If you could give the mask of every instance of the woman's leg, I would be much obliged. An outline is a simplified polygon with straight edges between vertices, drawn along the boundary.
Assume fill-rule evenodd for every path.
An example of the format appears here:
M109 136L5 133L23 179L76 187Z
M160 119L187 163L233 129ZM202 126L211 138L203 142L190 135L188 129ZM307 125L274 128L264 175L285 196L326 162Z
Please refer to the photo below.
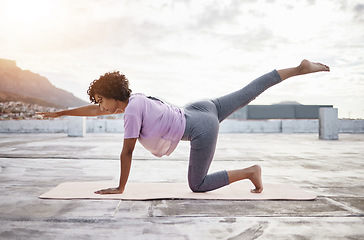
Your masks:
M186 122L186 129L182 140L189 140L191 144L188 173L188 180L191 190L195 192L204 192L213 190L227 185L233 182L245 179L249 179L255 186L255 189L251 192L256 193L262 192L263 188L261 178L261 168L257 165L244 169L225 171L225 170L209 174L207 174L215 152L219 128L219 121L217 117L217 112L215 104L211 101L202 101L190 105L185 108Z
M227 118L230 115L237 110L245 106L253 100L267 89L290 77L311 73L330 70L328 66L318 63L313 63L307 60L303 60L299 66L285 69L282 69L277 71L275 70L260 77L250 83L245 87L239 90L224 96L218 98L213 100L217 108L218 112L218 117L220 122Z
M204 192L214 190L230 184L228 175L226 171L220 171L208 174L209 168L214 156L216 145L217 134L209 134L205 136L200 136L198 139L191 141L191 145L189 162L188 177L188 181L190 188L193 192ZM203 148L199 148L202 144ZM203 141L203 143L200 142Z
M209 174L208 173L209 168L214 156L217 140L219 128L219 122L217 118L217 111L215 105L212 101L202 101L191 104L185 108L186 124L186 129L182 140L190 140L190 152L188 172L188 182L190 187L193 192L204 192L213 190L225 186L229 184L229 179L226 171L221 171Z
M248 179L255 185L255 189L250 191L254 193L260 193L263 189L260 166L256 165L248 168L226 171L222 171L207 175L215 151L218 132L218 123L225 119L231 113L247 104L268 88L290 77L320 71L329 71L328 67L324 65L303 60L298 67L279 70L266 74L255 80L244 88L233 93L211 101L203 101L198 103L192 104L185 109L186 119L186 130L183 139L191 141L191 146L188 177L190 188L195 192L201 192L210 191L224 186L239 180Z
M220 122L223 120L235 111L246 105L267 89L276 84L291 77L311 73L323 71L330 71L329 67L320 63L313 63L307 60L303 60L299 66L271 72L260 77L252 82L242 89L225 96L213 100L218 110L218 117ZM229 183L245 179L249 179L255 186L255 188L250 191L256 193L262 192L263 186L261 176L261 169L259 165L255 165L248 168L227 171Z
M241 108L245 106L270 87L281 82L280 74L275 70L262 76L256 79L243 88L234 92L218 98L212 100L215 104L218 111L218 118L220 122L221 122L234 112Z

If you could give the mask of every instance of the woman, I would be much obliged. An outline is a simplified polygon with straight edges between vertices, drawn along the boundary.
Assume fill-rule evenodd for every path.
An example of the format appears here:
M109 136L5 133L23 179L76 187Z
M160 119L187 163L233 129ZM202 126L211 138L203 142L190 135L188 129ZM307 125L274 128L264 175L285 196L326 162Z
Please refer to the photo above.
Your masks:
M299 66L280 70L275 70L258 78L243 88L235 92L215 99L196 102L188 105L182 109L171 106L153 97L148 97L143 94L131 94L127 78L118 72L107 73L91 83L88 92L91 102L98 105L91 105L70 110L46 113L39 113L45 117L58 117L66 115L75 116L96 116L110 114L124 113L124 142L120 158L121 164L119 187L99 190L94 193L101 194L119 194L123 192L128 178L134 149L137 139L147 149L156 156L170 155L177 146L180 140L189 140L191 146L189 159L188 182L192 192L206 192L222 187L239 180L248 179L254 184L255 188L250 191L254 193L260 193L263 189L260 166L256 165L242 169L223 171L207 174L209 167L214 155L219 127L219 123L235 111L245 106L268 88L282 81L294 76L323 71L330 71L328 66L318 63L313 63L304 59Z

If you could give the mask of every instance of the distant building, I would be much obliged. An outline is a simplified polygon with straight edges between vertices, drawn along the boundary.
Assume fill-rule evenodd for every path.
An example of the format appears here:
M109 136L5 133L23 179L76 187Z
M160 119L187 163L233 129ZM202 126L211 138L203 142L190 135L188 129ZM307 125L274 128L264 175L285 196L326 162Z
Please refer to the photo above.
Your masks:
M256 120L271 119L319 119L319 108L332 108L334 105L312 105L290 104L276 104L274 105L248 105L229 116L230 119Z

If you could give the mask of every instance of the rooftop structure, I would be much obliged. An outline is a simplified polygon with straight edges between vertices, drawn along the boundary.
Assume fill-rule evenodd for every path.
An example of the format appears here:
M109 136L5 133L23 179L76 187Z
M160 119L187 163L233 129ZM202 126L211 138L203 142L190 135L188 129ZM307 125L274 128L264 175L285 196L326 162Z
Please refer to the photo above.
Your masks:
M248 120L273 119L319 119L319 108L333 108L333 105L312 105L290 104L276 104L274 105L248 105L229 116L230 119L244 119Z

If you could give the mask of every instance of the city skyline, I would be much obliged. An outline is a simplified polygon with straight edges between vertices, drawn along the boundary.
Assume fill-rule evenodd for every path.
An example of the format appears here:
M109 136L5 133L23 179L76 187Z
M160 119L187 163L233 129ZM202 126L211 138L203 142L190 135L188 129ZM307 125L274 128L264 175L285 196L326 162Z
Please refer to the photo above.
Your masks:
M87 101L86 92L90 82L106 72L118 70L124 73L129 79L133 92L141 92L158 97L174 105L182 106L194 100L210 98L225 94L244 86L257 77L274 69L297 66L303 58L324 63L330 66L331 72L293 78L270 89L255 100L252 104L273 104L285 101L294 101L308 105L332 105L339 109L339 118L364 118L364 27L364 5L359 1L329 0L317 1L313 0L287 1L262 0L226 1L213 0L209 1L125 1L107 0L103 1L37 0L32 1L18 0L0 0L0 27L2 34L0 41L0 58L15 60L20 68L27 69L46 77L57 87L64 89Z

